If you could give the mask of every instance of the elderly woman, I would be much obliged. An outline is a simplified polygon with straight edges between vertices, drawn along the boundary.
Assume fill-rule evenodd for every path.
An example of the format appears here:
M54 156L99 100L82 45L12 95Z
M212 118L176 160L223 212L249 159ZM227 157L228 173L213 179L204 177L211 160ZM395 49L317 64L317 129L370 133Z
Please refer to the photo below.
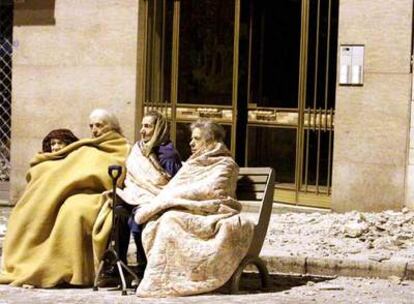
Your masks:
M91 133L91 138L96 138L101 136L108 132L113 131L121 135L122 135L122 131L117 118L114 114L104 109L99 109L99 108L92 111L89 116L89 126Z
M50 153L39 153L32 159L27 176L28 183L23 194L14 208L9 220L3 250L2 268L0 274L0 283L21 286L25 284L45 288L63 284L82 286L92 285L95 277L95 268L105 250L111 226L111 210L106 192L112 188L112 181L107 172L108 166L114 164L123 165L130 148L125 138L118 133L105 119L106 115L100 115L104 126L111 126L97 137L79 140L57 151Z
M152 198L158 194L161 190L178 171L181 167L181 160L179 155L169 138L169 133L168 122L162 114L156 111L151 111L146 113L142 120L140 132L141 139L134 145L126 163L127 169L127 173L125 181L125 188L117 190L119 198L120 204L117 208L117 212L119 219L117 230L119 245L118 252L121 258L126 264L128 246L131 231L137 248L137 263L139 266L139 272L143 272L146 266L146 258L145 253L142 247L141 236L143 225L139 225L133 221L133 215L139 206L148 203ZM106 274L110 276L114 274L109 270Z
M203 293L214 290L225 284L231 276L247 252L253 233L253 224L238 215L242 207L235 199L235 194L238 171L238 167L223 142L225 132L221 126L209 120L199 120L191 125L192 135L190 143L192 154L177 174L150 203L142 206L135 212L135 222L146 225L142 237L143 246L147 255L148 263L143 279L137 289L137 295L143 297L179 296Z
M70 130L66 129L55 129L48 133L42 142L42 152L48 152L48 153L52 152L56 152L62 149L68 145L79 140Z

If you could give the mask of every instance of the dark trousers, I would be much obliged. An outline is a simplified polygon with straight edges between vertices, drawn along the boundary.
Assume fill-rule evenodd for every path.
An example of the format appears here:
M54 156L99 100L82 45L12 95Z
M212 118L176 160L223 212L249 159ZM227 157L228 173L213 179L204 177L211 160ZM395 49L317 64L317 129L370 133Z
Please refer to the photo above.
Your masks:
M119 258L127 265L127 255L130 238L130 234L132 233L134 241L136 245L137 250L136 254L137 258L137 264L145 266L147 261L143 247L141 238L144 225L137 224L134 220L134 214L137 207L130 205L126 203L119 197L117 197L117 202L115 210L116 219L115 228L115 236L117 240L117 247L116 249L119 255Z

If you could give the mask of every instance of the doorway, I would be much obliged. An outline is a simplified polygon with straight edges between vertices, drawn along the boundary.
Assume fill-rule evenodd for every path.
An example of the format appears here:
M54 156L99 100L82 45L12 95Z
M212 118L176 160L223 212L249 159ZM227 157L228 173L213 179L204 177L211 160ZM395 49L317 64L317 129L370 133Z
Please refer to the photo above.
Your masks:
M140 31L144 38L141 92L140 98L144 112L153 108L163 112L171 122L172 138L184 159L190 154L188 124L201 117L210 118L222 124L227 132L227 145L240 166L272 166L276 171L275 201L329 208L331 187L336 71L338 0L284 0L280 1L226 0L142 0L144 25Z

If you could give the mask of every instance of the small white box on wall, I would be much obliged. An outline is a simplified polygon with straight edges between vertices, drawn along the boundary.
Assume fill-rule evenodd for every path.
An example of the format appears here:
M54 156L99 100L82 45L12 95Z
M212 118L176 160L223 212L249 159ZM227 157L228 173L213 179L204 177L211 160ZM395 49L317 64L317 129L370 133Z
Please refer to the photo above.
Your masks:
M364 45L351 45L340 45L340 60L339 83L341 85L355 85L359 86L363 85L363 76L364 54Z

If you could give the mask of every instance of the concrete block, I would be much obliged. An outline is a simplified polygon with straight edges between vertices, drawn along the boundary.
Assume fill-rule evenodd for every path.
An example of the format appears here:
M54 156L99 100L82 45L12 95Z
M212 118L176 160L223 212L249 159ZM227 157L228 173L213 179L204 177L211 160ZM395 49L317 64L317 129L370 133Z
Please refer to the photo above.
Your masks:
M270 273L291 273L304 274L306 273L305 268L306 258L298 256L260 256L265 262Z
M343 261L339 259L331 258L308 257L306 260L306 267L305 269L307 274L318 275L324 275L328 276L337 275L340 268L340 265Z
M404 277L407 263L407 260L403 259L396 259L380 262L372 261L365 259L346 259L346 260L331 258L316 258L308 257L306 265L306 271L308 274L319 275L336 275L354 277L388 278L390 276L396 276L402 278Z

